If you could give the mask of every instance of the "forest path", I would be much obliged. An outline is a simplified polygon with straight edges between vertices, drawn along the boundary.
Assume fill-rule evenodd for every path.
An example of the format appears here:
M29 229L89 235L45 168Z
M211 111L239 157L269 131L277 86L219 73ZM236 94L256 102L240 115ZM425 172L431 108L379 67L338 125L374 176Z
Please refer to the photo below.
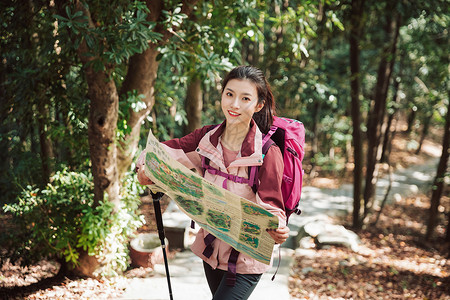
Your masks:
M288 222L292 232L290 241L284 246L294 249L299 247L298 243L301 238L305 236L318 236L322 234L323 243L331 242L334 240L338 243L353 247L357 241L357 237L351 234L345 235L350 231L342 229L342 226L331 225L333 217L347 215L353 212L353 184L344 184L337 188L320 188L309 186L304 186L302 192L302 199L299 205L303 213L299 216L293 215ZM439 158L430 158L424 164L416 165L406 168L397 169L392 174L392 184L387 199L388 203L399 197L405 198L416 194L420 192L428 192L434 179ZM389 176L387 175L378 180L376 188L376 198L374 207L377 211L381 203L385 197L389 184Z
M295 250L301 247L300 242L306 231L312 232L318 236L322 233L325 243L332 236L332 243L341 243L351 247L357 246L358 240L356 235L340 226L332 223L331 217L351 213L353 205L353 185L345 184L336 189L326 188L319 188L308 186L303 187L301 204L302 216L292 216L289 223L291 230L291 238L281 247L281 265L274 281L270 280L276 269L279 251L275 250L275 259L272 270L264 274L250 299L271 299L286 300L290 299L288 282ZM201 260L189 251L178 252L169 262L169 266L174 299L182 299L186 300L193 299L210 299L210 293L205 279ZM430 158L426 163L396 170L392 175L392 186L387 201L391 201L397 197L407 197L422 191L427 191L434 178L438 161L438 158ZM164 265L156 265L154 276L147 278L136 278L131 280L130 284L120 299L168 299L168 288L165 274ZM389 182L389 178L385 177L378 180L376 192L378 203L384 198ZM172 215L170 219L185 219L185 215L179 211L177 216Z

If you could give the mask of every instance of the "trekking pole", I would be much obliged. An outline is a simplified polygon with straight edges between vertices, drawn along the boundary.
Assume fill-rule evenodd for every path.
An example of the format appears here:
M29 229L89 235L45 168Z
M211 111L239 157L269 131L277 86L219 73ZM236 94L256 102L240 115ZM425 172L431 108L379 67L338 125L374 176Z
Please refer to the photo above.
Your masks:
M161 192L153 193L155 192L151 191L153 202L156 220L157 224L159 239L160 239L163 252L167 281L168 285L169 293L170 300L173 300L172 291L169 272L167 256L166 251L165 239L164 228L162 218L160 202L161 199L164 194Z

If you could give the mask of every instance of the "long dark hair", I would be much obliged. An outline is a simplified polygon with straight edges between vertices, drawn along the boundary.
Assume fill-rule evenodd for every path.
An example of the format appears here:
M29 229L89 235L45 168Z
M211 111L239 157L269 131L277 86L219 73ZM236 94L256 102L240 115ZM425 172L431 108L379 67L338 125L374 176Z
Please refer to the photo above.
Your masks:
M259 69L255 67L251 66L238 66L229 72L223 81L222 86L222 94L228 82L233 79L248 80L255 84L257 90L258 96L258 104L264 102L264 107L258 112L254 113L253 118L259 128L263 133L267 133L272 125L273 121L273 115L275 115L275 101L269 84L265 77L263 72Z

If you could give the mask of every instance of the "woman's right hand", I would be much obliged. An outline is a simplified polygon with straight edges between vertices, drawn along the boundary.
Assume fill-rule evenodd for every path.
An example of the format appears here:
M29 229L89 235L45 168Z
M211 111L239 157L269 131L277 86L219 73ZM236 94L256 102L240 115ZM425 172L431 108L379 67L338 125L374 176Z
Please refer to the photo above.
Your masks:
M152 185L153 183L145 174L144 170L145 166L143 165L138 169L137 174L137 178L140 184L143 185Z
M145 174L144 167L145 169L145 160L144 162L145 157L145 153L143 152L138 159L136 163L136 168L137 178L140 184L143 185L152 185L153 183Z

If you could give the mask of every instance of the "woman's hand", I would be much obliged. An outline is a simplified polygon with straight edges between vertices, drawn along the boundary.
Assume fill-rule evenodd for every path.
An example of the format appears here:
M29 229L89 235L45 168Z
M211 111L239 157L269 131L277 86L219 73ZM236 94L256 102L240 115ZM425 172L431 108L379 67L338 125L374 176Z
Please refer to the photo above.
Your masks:
M144 152L138 159L136 163L136 168L137 178L138 180L141 185L152 185L153 183L145 174L144 170L145 166L144 157Z
M152 185L153 183L145 174L144 170L144 166L140 166L142 167L137 168L137 178L140 184L143 185Z
M267 231L271 236L277 244L281 244L285 242L289 236L290 229L286 226L276 229L267 229Z

